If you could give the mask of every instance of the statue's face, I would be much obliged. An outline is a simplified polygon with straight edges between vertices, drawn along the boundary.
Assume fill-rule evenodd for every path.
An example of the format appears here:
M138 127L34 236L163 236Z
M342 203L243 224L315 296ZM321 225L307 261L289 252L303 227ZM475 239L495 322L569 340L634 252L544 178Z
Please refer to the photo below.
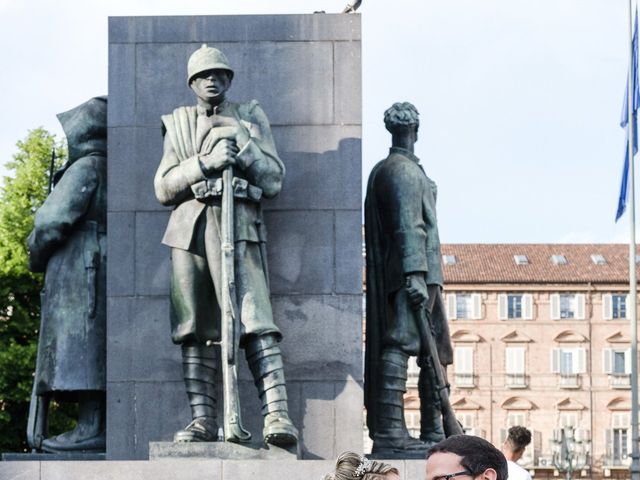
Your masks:
M224 99L225 93L230 86L231 82L228 71L220 69L212 69L196 74L191 81L190 86L194 92L199 98L208 103L217 103Z

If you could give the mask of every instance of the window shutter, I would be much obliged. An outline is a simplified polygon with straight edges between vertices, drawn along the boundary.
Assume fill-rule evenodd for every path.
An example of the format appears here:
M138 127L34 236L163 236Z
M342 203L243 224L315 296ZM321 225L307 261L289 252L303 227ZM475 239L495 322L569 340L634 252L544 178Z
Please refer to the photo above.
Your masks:
M585 319L585 295L583 294L576 294L576 319Z
M606 454L607 460L605 460L605 464L607 464L613 460L613 433L612 429L606 429L605 432L605 438Z
M447 303L446 301L447 307L447 317L450 319L456 319L456 294L452 293L447 293L446 297Z
M473 347L455 347L454 365L455 373L460 374L473 374Z
M523 294L522 299L522 313L523 319L529 320L533 319L533 298L532 294Z
M507 295L505 294L498 294L498 319L500 320L504 320L508 318L508 314Z
M524 347L508 347L505 349L506 357L506 367L505 369L507 374L524 374L525 371L524 366L524 362L525 352Z
M625 350L625 374L631 374L631 361L632 357L631 352L631 348L629 348Z
M551 294L550 297L550 315L552 320L558 320L560 317L560 303L559 294Z
M476 293L471 295L472 305L472 319L481 319L482 317L482 308L481 295Z
M560 373L560 361L561 349L557 348L553 348L551 351L551 369L552 373Z
M580 374L586 373L586 348L578 348L574 350L576 354L572 359L573 367L573 373Z
M603 351L603 372L606 374L611 374L612 372L613 358L613 350L609 348L605 348Z
M612 308L612 294L602 294L602 316L604 320L611 320L613 315Z
M626 295L625 302L625 319L630 319L630 314L631 310L629 309L631 308L630 301L630 295Z

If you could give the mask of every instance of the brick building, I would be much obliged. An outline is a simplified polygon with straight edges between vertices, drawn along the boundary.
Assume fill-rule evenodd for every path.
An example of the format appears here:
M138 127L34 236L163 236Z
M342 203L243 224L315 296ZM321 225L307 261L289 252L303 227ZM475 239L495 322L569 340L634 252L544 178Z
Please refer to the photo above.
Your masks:
M628 317L628 245L606 244L448 244L442 248L445 277L445 299L455 353L454 365L449 368L452 404L467 433L480 435L499 447L509 426L521 424L532 430L534 438L522 462L536 478L553 478L560 475L552 466L552 440L561 427L574 427L577 440L589 440L590 467L576 474L588 478L627 478L631 443L630 414L630 330ZM416 383L417 371L413 368L405 404L408 427L419 430L419 403Z

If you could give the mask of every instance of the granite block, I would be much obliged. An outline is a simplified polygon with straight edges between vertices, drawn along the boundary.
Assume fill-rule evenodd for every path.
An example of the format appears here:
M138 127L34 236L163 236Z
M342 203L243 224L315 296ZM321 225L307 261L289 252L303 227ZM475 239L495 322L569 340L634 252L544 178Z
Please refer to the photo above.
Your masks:
M2 461L0 464L0 478L4 480L40 480L40 462L36 461L26 461L14 462Z
M363 385L361 377L355 380L350 379L344 382L335 382L336 393L335 402L335 421L339 429L335 439L335 448L338 453L349 450L359 452L363 451Z
M170 259L170 248L161 243L169 218L169 212L137 212L136 217L135 250L135 279L136 295L169 295L171 266Z
M335 250L337 267L335 272L336 278L335 282L336 286L335 289L337 294L348 294L363 295L363 271L364 267L363 248L362 219L362 213L360 210L348 211L335 211L335 239L336 245Z
M334 122L339 125L362 124L362 92L361 43L358 41L334 43L335 94L334 98L335 106L335 117Z
M332 293L334 288L334 236L333 213L329 211L271 211L264 214L269 236L268 251L269 272L271 292L275 294L325 294Z
M333 383L317 382L304 382L302 386L302 397L303 401L302 408L303 417L301 438L303 449L302 454L304 460L334 458L338 455L335 448L335 440L337 429L334 404L335 396L335 388ZM362 410L358 410L360 417Z
M275 322L286 336L281 344L285 361L287 378L291 380L343 381L350 377L357 380L362 379L362 296L286 296L276 295L272 300Z
M132 44L109 44L109 78L108 82L109 88L108 100L109 104L108 113L108 123L109 127L133 125L135 117L135 80L136 60L135 53L136 47Z
M426 471L426 460L404 460L405 474L403 478L412 479L424 479Z
M325 474L333 470L334 461L321 460L311 461L305 460L304 462L288 460L270 461L256 461L250 462L239 460L228 460L223 462L223 480L230 480L253 479L258 478L262 480L303 479L310 479L319 480L323 478Z
M247 45L243 43L216 43L211 45L223 51L235 73L233 83L228 94L229 100L246 101L257 98L273 125L288 125L333 124L333 80L332 45L327 42L311 43L299 42L277 43L252 43L251 54L247 56ZM200 47L200 43L160 44L140 44L137 49L136 94L136 125L154 126L159 125L161 115L171 113L178 105L195 105L195 96L188 86L186 67L189 56ZM166 65L172 65L172 69L167 69Z
M156 200L153 183L156 170L162 157L163 142L160 121L158 117L155 126L146 128L128 127L109 128L108 136L109 162L108 178L109 186L108 211L157 211L167 210Z
M192 419L184 387L184 382L182 380L173 382L135 382L136 408L136 443L133 458L138 459L147 459L149 454L149 442L154 441L166 442L173 440L173 434L187 425Z
M284 41L306 41L359 40L361 36L360 30L361 20L360 15L324 14L296 14L292 15L240 15L194 16L130 17L109 17L109 43L194 42L211 42Z
M285 448L265 444L259 437L256 442L241 444L226 442L177 443L171 442L150 442L149 455L150 460L157 460L172 461L176 459L189 458L204 459L208 458L226 460L275 460L279 461L296 460L298 456L298 449L296 445Z
M108 231L107 240L108 244L107 267L107 295L111 297L131 295L135 294L134 285L134 249L135 215L131 212L112 212L107 214L107 225Z
M136 299L132 297L113 297L107 296L107 310L108 314L107 321L107 382L129 381L133 379L132 376L134 351L131 343L135 312L135 307Z
M107 381L107 394L107 456L108 460L116 460L129 459L135 450L136 444L136 407L134 386L133 382L115 382Z
M362 204L361 193L361 151L360 128L356 127L306 126L273 129L278 151L287 169L281 193L275 199L265 202L265 208L269 210L286 209L300 210L345 209L359 210Z
M103 462L47 462L42 464L41 480L173 480L177 479L184 480L222 480L222 462L218 460L202 460L190 459L188 460L176 460L172 462L147 462L125 461Z

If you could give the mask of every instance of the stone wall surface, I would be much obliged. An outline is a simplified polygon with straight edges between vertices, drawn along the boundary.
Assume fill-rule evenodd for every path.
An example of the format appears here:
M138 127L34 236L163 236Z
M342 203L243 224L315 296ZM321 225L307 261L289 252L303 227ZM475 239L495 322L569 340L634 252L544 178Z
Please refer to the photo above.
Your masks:
M257 98L270 119L277 148L288 170L280 196L264 203L269 239L268 254L275 320L286 336L282 344L292 417L301 432L302 454L305 459L334 458L341 450L362 448L362 362L361 339L362 298L361 209L361 136L360 15L303 15L164 17L113 17L109 19L108 319L108 458L112 460L147 459L149 441L171 441L174 432L187 424L191 417L182 382L180 348L170 341L169 306L170 250L160 243L170 211L160 205L154 197L153 178L162 154L161 116L181 105L195 104L195 97L187 85L186 63L189 55L204 43L222 49L236 73L228 98L243 101ZM247 367L242 366L240 388L246 425L259 440L262 431L258 397ZM41 478L56 478L54 464L42 464ZM222 478L223 467L216 466L207 478Z
M0 462L0 477L4 480L167 480L239 480L246 479L279 480L283 478L296 479L321 479L327 473L333 470L334 460L296 461L268 461L199 460L152 461L75 462ZM402 479L420 480L424 478L425 462L421 460L391 460L390 463L398 468Z

